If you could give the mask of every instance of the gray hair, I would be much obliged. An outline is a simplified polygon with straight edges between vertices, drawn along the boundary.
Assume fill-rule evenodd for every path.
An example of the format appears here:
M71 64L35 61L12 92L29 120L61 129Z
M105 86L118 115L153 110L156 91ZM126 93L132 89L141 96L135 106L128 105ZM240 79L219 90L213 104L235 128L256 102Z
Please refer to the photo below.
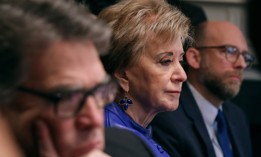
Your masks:
M16 92L16 89L26 76L26 68L29 64L27 58L36 53L44 53L47 48L55 41L90 41L94 43L99 53L104 54L109 49L111 31L104 23L98 20L85 9L71 2L68 2L64 0L9 0L0 2L0 105L11 103L10 102Z

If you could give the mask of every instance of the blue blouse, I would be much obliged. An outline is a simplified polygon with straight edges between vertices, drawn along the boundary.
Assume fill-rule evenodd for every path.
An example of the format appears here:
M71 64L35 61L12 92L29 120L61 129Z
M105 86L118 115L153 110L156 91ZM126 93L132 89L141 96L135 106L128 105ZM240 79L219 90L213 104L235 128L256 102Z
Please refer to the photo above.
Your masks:
M151 148L151 149L157 157L169 157L168 153L167 152L163 150L163 148L152 139L152 129L150 126L146 128L143 127L138 124L134 121L133 121L131 117L127 115L117 103L113 102L105 107L105 127L119 127L127 129L133 132L144 140Z

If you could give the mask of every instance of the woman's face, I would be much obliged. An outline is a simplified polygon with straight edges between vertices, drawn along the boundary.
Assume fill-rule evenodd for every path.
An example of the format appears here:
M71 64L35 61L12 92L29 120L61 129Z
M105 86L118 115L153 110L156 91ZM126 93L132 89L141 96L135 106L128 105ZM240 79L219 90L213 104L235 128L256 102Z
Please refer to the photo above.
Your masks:
M186 79L187 77L181 65L183 58L184 52L181 40L177 40L173 43L165 44L160 44L152 42L146 51L134 65L126 70L125 71L126 78L127 82L127 88L125 88L128 97L132 99L135 105L141 105L145 110L157 112L166 111L170 111L174 110L178 107L180 94L181 90L182 84Z

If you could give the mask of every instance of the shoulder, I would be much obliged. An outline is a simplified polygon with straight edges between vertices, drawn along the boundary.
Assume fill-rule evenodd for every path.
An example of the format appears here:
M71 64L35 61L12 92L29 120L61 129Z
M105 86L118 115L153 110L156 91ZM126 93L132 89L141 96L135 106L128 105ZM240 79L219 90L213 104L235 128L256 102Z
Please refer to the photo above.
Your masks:
M228 101L223 104L223 109L226 116L228 120L229 120L239 125L245 126L249 126L249 122L247 117L244 111L238 106L232 102Z
M117 104L113 102L114 103L109 104L105 106L104 121L105 127L120 126L124 126L122 127L126 126L126 122L124 118L125 117L124 113L125 114Z
M106 117L108 118L115 117L113 116L120 117L121 113L120 109L116 103L112 102L112 103L105 106L105 119Z
M230 101L226 101L225 103L224 101L223 108L225 111L226 112L230 114L234 114L236 116L245 116L245 112L238 106L234 103Z
M126 130L127 129L111 128L106 128L105 131L105 139L106 143L105 152L106 152L112 156L115 157L123 157L121 156L128 157L153 157L154 155L150 148L147 145L142 139L130 131Z

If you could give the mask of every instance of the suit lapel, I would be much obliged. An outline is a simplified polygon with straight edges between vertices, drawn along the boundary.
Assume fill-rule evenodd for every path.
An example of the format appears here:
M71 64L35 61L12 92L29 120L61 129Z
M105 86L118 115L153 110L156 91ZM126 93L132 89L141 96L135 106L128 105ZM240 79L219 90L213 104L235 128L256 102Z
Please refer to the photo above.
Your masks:
M208 135L208 131L207 130L203 119L199 109L193 96L189 89L187 84L185 83L184 82L181 96L181 100L182 106L184 109L185 114L192 120L197 132L200 136L200 137L203 141L207 151L208 156L211 157L215 156L214 147L213 149L212 143Z

